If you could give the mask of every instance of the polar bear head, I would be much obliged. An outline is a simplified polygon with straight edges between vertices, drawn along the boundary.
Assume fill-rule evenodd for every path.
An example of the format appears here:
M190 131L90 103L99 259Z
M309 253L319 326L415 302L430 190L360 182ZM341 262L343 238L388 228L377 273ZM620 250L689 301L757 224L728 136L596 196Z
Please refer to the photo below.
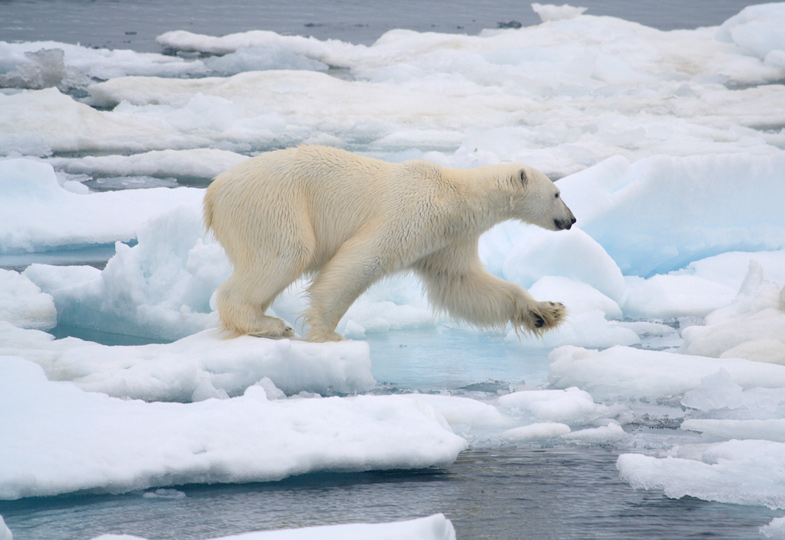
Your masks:
M561 198L560 190L546 175L532 167L519 164L507 166L506 174L503 175L502 182L511 194L511 209L514 217L524 222L536 225L549 230L561 230L570 229L577 219Z

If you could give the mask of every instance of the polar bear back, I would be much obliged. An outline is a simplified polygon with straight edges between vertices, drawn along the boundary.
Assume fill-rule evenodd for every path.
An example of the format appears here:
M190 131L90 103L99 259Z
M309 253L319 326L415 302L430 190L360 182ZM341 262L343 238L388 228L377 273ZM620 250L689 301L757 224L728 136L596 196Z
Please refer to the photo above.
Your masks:
M329 147L302 146L266 153L246 161L217 177L208 189L205 199L205 217L234 262L233 252L248 254L248 245L258 245L266 239L296 239L298 243L276 246L280 250L302 249L303 245L314 246L309 266L318 268L343 244L363 229L378 223L390 225L402 219L401 209L405 207L409 216L420 215L418 208L432 200L438 187L436 180L441 177L439 166L425 161L417 160L394 164ZM291 234L269 234L273 230L287 229ZM217 212L225 218L212 221L211 216Z

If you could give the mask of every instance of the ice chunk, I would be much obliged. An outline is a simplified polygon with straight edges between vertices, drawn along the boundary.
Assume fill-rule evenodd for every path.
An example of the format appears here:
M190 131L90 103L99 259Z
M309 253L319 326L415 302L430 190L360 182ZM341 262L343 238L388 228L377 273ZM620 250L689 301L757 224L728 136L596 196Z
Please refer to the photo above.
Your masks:
M732 440L695 449L691 448L682 449L687 457L675 456L660 458L635 454L621 454L616 463L623 479L637 489L661 489L667 497L678 498L688 495L706 500L737 504L763 505L773 508L785 508L785 443L755 440Z
M609 188L602 179L592 179L595 170L591 169L560 181L565 202L577 198L594 207L584 215L580 208L573 208L581 228L603 247L625 273L644 277L681 268L692 261L725 251L743 249L750 251L782 249L785 236L785 216L781 221L770 216L779 215L775 201L785 200L785 188L779 180L785 170L785 152L769 156L733 155L711 155L680 158L661 156L644 159L633 164L626 172L614 165L622 173ZM737 178L746 178L745 189L739 190ZM611 166L596 167L597 174L605 174ZM767 193L762 200L759 193Z
M505 428L511 423L511 419L505 415L494 406L475 399L457 396L418 394L413 394L406 397L427 403L439 412L456 432L465 437L477 438L483 436L492 436L498 433L499 428Z
M126 49L111 50L51 41L35 41L14 43L0 42L0 72L4 72L4 76L0 78L0 86L5 85L20 88L43 88L57 85L64 88L81 88L93 80L103 80L126 75L155 75L164 77L204 75L207 71L202 61L152 53L140 53Z
M52 87L61 84L66 73L64 61L64 50L57 48L48 49L42 48L36 51L24 51L25 61L21 62L16 65L14 70L4 73L0 73L0 88L16 88L39 89Z
M63 94L54 88L23 92L7 95L0 92L0 124L8 127L0 132L0 148L5 155L16 152L32 155L45 155L53 152L82 152L99 150L104 152L123 151L138 152L148 150L177 148L210 144L204 139L180 134L160 123L152 124L131 115L122 115L106 111L98 111Z
M138 229L138 244L132 247L118 242L115 255L96 279L62 287L46 289L53 296L57 307L59 323L84 328L169 340L177 339L207 328L218 326L217 315L211 310L210 299L215 288L231 274L231 267L218 243L203 239L205 233L198 207L180 207L151 221ZM45 286L47 281L57 283L57 278L46 277L66 271L59 268L37 266L28 274Z
M732 288L698 276L686 275L659 274L646 279L631 277L627 278L628 295L623 304L624 313L629 317L638 318L670 318L688 316L703 316L731 301L736 294Z
M704 377L699 386L686 392L681 402L684 406L705 411L710 411L716 409L741 407L744 403L742 387L733 381L726 370L720 369L717 373Z
M622 311L619 304L587 283L560 276L548 276L540 277L528 290L537 299L556 301L563 303L567 306L570 315L579 314L599 310L607 317L613 319L622 319Z
M565 345L551 352L550 357L553 361L549 367L549 380L552 386L558 388L578 387L591 393L595 398L611 397L624 397L641 398L679 395L700 386L705 377L716 374L722 369L726 371L731 381L744 389L759 388L785 388L785 366L758 363L740 359L718 359L661 351L650 351L618 346L599 352Z
M571 432L562 436L565 439L573 442L591 445L597 445L601 444L605 445L619 442L627 438L627 434L619 424L614 422L607 425L594 428L589 428Z
M79 158L50 158L46 161L56 168L74 174L84 173L96 176L136 176L141 175L161 177L184 177L211 178L247 159L247 156L224 150L203 148L204 149L150 151L132 155L90 156Z
M752 361L763 362L785 365L785 342L772 338L765 338L761 339L754 339L746 341L727 350L720 355L721 358L744 358Z
M619 268L600 245L588 235L578 228L556 233L528 227L505 261L503 270L505 278L527 288L543 276L564 276L576 281L587 283L610 298L617 302L621 301L626 288L622 274Z
M684 341L683 350L688 353L725 358L741 357L751 360L785 365L785 312L779 308L780 287L763 280L763 268L756 260L750 260L748 273L741 286L737 295L729 305L716 310L706 316L706 325L686 327L683 333Z
M50 294L41 293L41 289L26 277L16 272L0 269L0 321L7 321L19 327L42 330L52 329L56 324L57 315L54 302Z
M570 19L581 16L588 8L583 7L575 7L565 4L561 6L546 4L533 3L531 6L534 11L539 15L542 22L555 21L555 20Z
M540 337L519 335L512 329L505 338L512 342L519 342L526 347L553 348L564 345L572 345L588 347L606 347L618 344L633 345L641 342L638 334L631 329L607 318L621 318L622 314L618 304L588 284L563 277L545 276L528 289L535 299L562 302L567 308L568 316L560 326Z
M741 252L732 251L691 262L685 269L671 273L674 275L679 274L694 275L730 287L737 293L741 284L749 273L751 260L756 261L762 268L766 279L775 283L785 283L785 250L777 251Z
M716 38L721 41L735 43L747 52L765 60L769 54L775 51L785 51L785 37L780 30L785 26L785 7L781 4L774 3L755 6L747 6L738 14L725 21L716 31Z
M118 493L147 488L192 483L269 481L314 471L357 471L444 466L452 462L467 443L445 427L443 418L427 404L396 396L363 396L347 398L268 400L262 387L252 386L242 396L224 400L212 399L195 403L152 403L119 399L96 393L87 393L70 383L47 381L40 367L21 358L5 356L0 363L0 427L5 442L0 447L0 499L53 495L84 490Z
M0 518L0 540L13 540L13 535L9 528L6 525L1 515Z
M686 392L681 401L682 405L702 411L707 412L719 411L724 417L751 418L759 417L767 418L777 414L783 403L783 389L779 387L768 388L753 386L746 388L734 382L726 370L722 369L716 373L703 378L700 385L693 389Z
M247 71L257 71L275 69L296 69L316 71L327 71L328 65L312 58L295 53L285 47L253 46L239 49L223 56L206 58L204 61L205 67L219 75L227 76Z
M40 364L51 379L72 381L85 390L101 392L117 397L150 400L187 402L214 397L236 396L266 377L279 389L290 395L304 391L322 394L347 394L366 391L374 386L367 343L350 341L334 344L316 344L293 340L272 340L247 336L229 340L225 339L215 330L208 330L169 344L155 344L136 346L107 346L74 338L55 340L47 333L19 329L7 323L0 322L0 354L20 356Z
M769 524L764 526L760 528L760 533L767 538L778 539L785 539L785 517L773 519Z
M607 406L596 404L589 393L574 387L563 390L545 390L517 392L501 396L498 401L500 406L517 414L526 414L537 420L563 423L571 425L580 424L586 424L595 419L610 415L610 410Z
M714 439L728 440L733 439L749 439L764 440L785 443L785 419L779 418L775 419L753 420L715 419L687 419L681 424L682 429L700 432Z
M49 250L65 246L107 243L134 239L140 226L150 219L179 206L200 207L204 191L192 188L131 190L119 192L76 194L61 188L51 165L27 159L0 160L0 183L2 190L0 197L0 253L13 253ZM0 116L4 109L0 105Z
M524 426L514 428L504 431L501 435L503 438L516 441L529 441L541 439L550 439L568 434L572 430L566 424L554 422L545 422L543 423L536 423Z
M335 525L312 527L297 529L286 529L270 531L252 532L216 540L398 540L402 539L413 540L456 540L455 531L450 521L442 514L436 514L431 516L408 521L388 523ZM140 538L120 535L103 535L92 540L145 540Z
M510 330L505 339L510 342L519 343L524 347L530 348L535 347L547 349L568 345L602 348L620 344L627 345L634 345L640 343L640 339L637 333L631 329L614 321L608 321L601 310L594 310L571 315L568 306L568 315L565 321L558 327L541 336L520 335L514 330Z
M367 48L362 45L354 45L334 40L322 41L312 37L294 36L283 36L273 32L260 30L231 34L219 37L202 35L182 30L165 32L155 39L159 44L170 49L188 51L198 51L221 55L228 55L242 49L269 51L290 51L292 55L313 59L327 65L348 67L349 63L347 57L351 57Z

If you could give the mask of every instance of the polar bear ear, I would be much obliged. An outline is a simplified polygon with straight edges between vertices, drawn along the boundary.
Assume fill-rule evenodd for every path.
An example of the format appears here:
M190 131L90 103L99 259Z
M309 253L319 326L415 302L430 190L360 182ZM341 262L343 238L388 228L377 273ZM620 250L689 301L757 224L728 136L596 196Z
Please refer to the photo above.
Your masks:
M525 169L521 169L518 174L519 174L519 180L522 186L525 187L527 186L529 180L526 172Z

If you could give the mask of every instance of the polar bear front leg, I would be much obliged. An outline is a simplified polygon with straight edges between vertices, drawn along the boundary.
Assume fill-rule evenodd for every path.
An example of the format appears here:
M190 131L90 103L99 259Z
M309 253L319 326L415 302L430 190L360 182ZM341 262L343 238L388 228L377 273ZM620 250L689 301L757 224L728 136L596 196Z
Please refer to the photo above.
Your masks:
M309 287L310 306L304 314L305 324L308 328L306 340L315 342L338 341L345 339L334 330L353 302L372 284L383 275L381 257L375 253L370 243L359 239L353 239L344 244L327 264L322 269Z
M513 318L511 322L517 334L522 329L533 333L539 335L545 331L554 328L563 322L566 317L566 309L564 305L558 302L542 301L536 301L527 294L528 298L522 297L522 299L516 307Z
M503 328L509 322L517 332L523 330L537 335L560 324L566 318L566 310L562 304L551 302L538 302L523 288L494 276L484 269L477 252L477 238L462 244L449 246L418 261L413 267L423 280L430 302L437 308L445 311L452 316L482 327Z

